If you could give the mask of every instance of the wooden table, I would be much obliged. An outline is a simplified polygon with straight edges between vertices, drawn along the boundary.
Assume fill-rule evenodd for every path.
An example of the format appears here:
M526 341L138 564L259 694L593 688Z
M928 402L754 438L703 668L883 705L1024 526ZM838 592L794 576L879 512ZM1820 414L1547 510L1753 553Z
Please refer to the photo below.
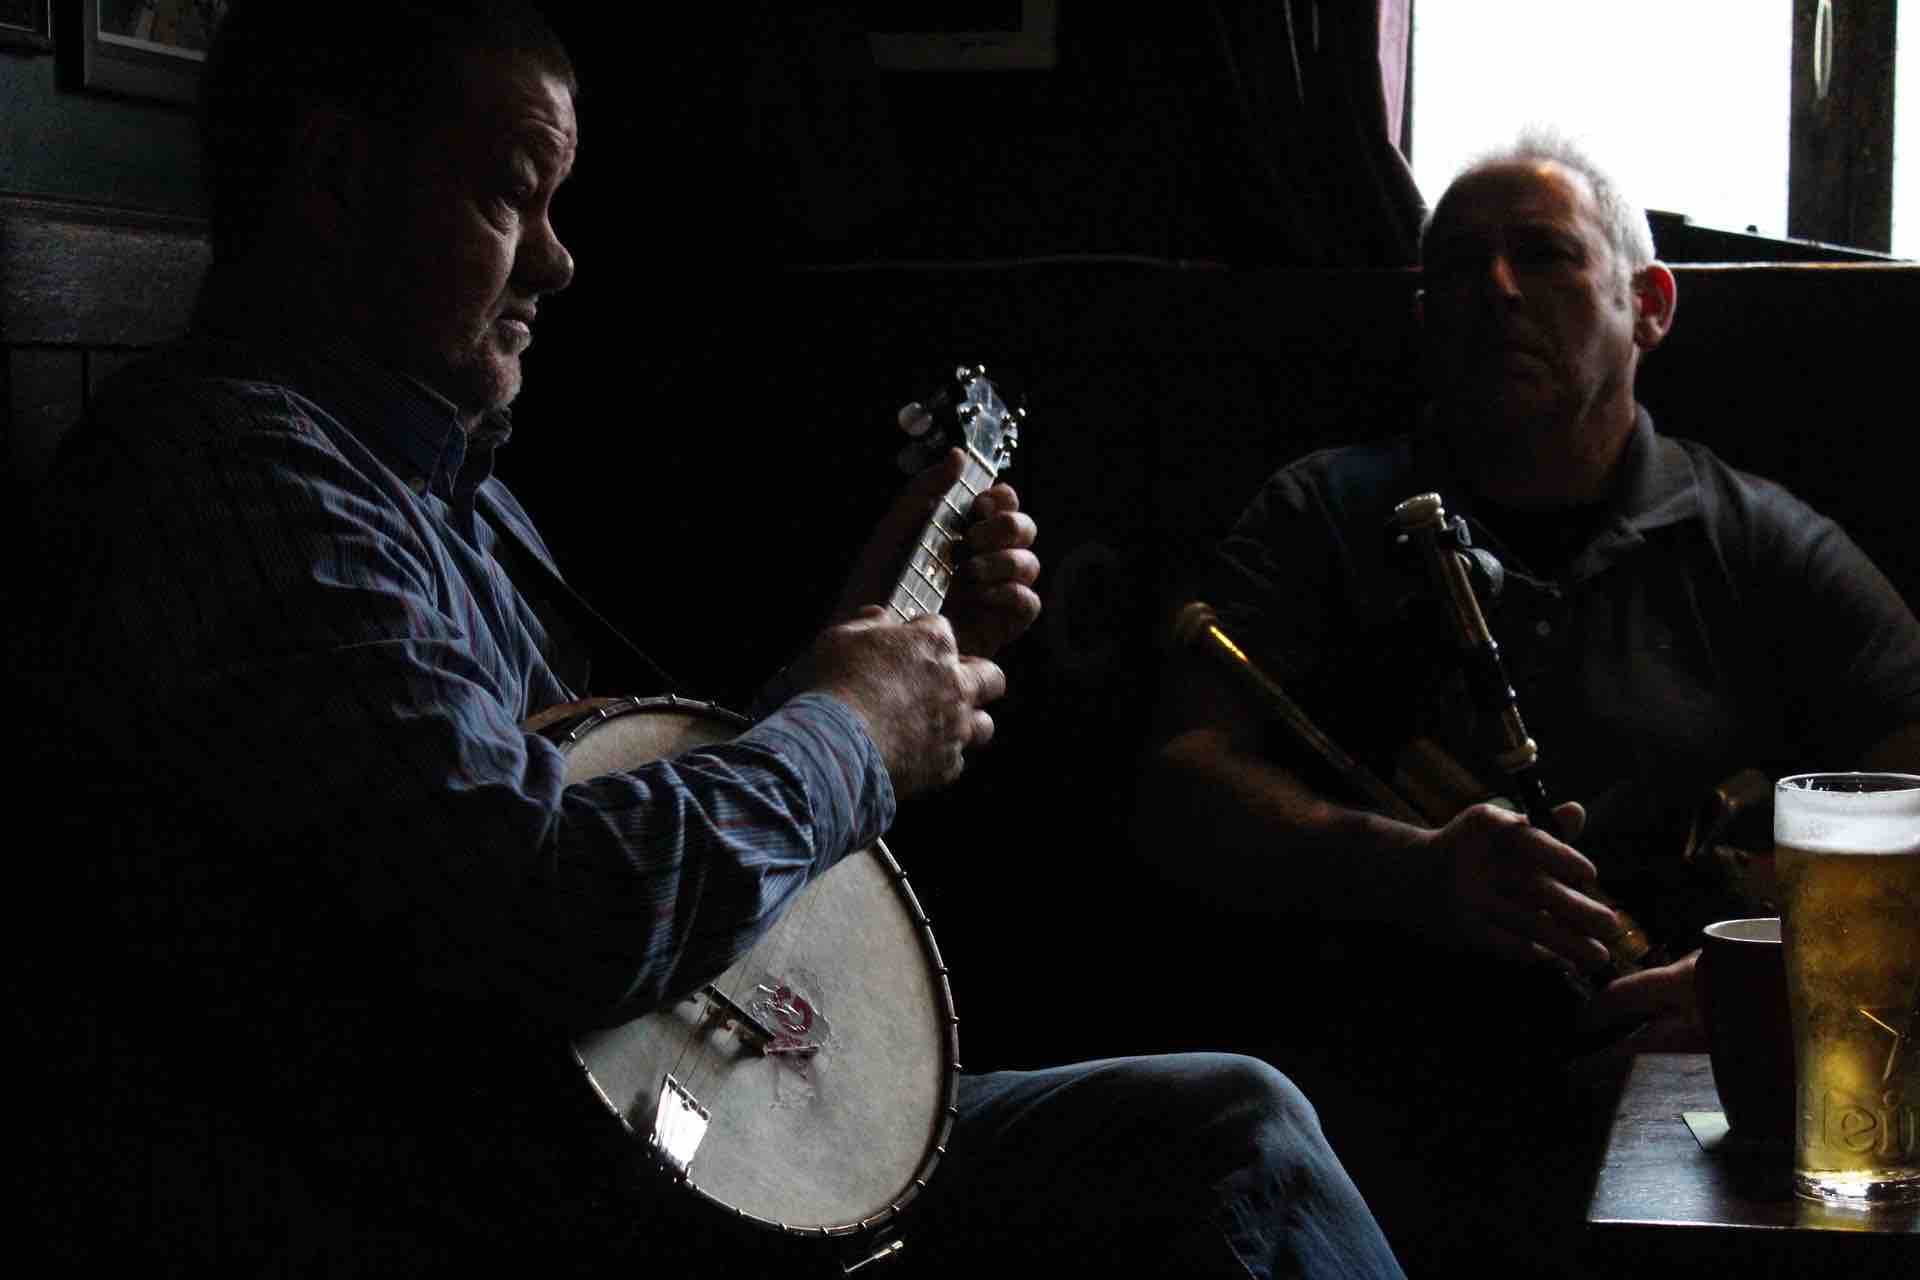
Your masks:
M1635 1058L1615 1113L1586 1216L1593 1254L1607 1269L1632 1267L1639 1274L1722 1264L1738 1265L1738 1275L1793 1273L1810 1277L1896 1276L1920 1280L1920 1205L1864 1213L1832 1208L1794 1195L1790 1183L1791 1150L1744 1147L1727 1140L1708 1060L1705 1054L1643 1054Z

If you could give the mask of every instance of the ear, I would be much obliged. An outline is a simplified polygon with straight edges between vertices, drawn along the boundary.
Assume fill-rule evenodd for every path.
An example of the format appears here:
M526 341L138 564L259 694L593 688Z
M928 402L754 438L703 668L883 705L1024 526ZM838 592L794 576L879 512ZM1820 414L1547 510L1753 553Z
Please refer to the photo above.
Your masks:
M289 174L291 203L304 227L327 243L341 247L351 240L369 199L370 147L367 131L359 118L330 105L316 105L302 112L291 139Z
M1662 341L1671 327L1677 303L1677 284L1673 273L1663 264L1655 262L1634 275L1631 282L1631 292L1635 310L1634 333L1635 345L1642 351L1650 351Z

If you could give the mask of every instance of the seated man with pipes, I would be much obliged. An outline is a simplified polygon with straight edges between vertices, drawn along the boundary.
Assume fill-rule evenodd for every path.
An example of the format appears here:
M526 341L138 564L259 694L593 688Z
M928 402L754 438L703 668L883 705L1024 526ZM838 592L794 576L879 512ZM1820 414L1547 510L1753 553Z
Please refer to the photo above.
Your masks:
M1144 800L1144 832L1200 895L1264 924L1260 955L1289 997L1257 1046L1301 1078L1403 1257L1440 1262L1450 1246L1556 1269L1578 1244L1579 1208L1620 1066L1632 1050L1703 1050L1691 973L1699 927L1718 917L1773 914L1766 851L1769 780L1795 770L1870 767L1920 772L1920 622L1840 527L1773 483L1733 469L1699 445L1661 435L1633 389L1637 367L1674 323L1676 282L1655 258L1647 219L1600 169L1563 140L1535 135L1466 169L1439 201L1423 237L1421 323L1430 401L1410 434L1303 457L1270 479L1238 520L1181 624ZM1479 1223L1447 1187L1490 1212Z

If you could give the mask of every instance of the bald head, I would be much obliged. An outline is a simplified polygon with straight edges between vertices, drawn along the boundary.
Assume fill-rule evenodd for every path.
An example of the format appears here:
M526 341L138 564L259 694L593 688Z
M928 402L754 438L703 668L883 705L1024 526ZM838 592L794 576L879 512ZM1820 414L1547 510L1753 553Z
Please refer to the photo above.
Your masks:
M1422 233L1422 260L1426 260L1426 240L1448 199L1458 187L1485 171L1518 168L1536 170L1543 165L1552 165L1583 182L1594 213L1625 277L1656 262L1656 250L1644 208L1627 196L1619 183L1581 148L1561 135L1537 130L1523 134L1513 143L1480 155L1461 170L1435 206Z
M1675 299L1672 274L1651 259L1651 245L1615 244L1627 231L1585 172L1552 158L1525 156L1481 162L1456 179L1435 209L1423 239L1423 333L1430 386L1445 428L1465 456L1485 495L1544 505L1595 497L1604 492L1635 422L1634 379L1639 357L1665 337Z

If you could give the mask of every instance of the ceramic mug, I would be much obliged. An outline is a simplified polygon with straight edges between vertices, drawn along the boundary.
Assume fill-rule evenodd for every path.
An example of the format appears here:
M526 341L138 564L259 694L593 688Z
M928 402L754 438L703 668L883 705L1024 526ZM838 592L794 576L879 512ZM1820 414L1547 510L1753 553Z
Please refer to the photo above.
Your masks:
M1712 1074L1730 1132L1737 1137L1789 1139L1793 1131L1796 1104L1793 1049L1779 916L1715 922L1703 930L1702 947L1695 973L1698 1001L1708 1036Z

